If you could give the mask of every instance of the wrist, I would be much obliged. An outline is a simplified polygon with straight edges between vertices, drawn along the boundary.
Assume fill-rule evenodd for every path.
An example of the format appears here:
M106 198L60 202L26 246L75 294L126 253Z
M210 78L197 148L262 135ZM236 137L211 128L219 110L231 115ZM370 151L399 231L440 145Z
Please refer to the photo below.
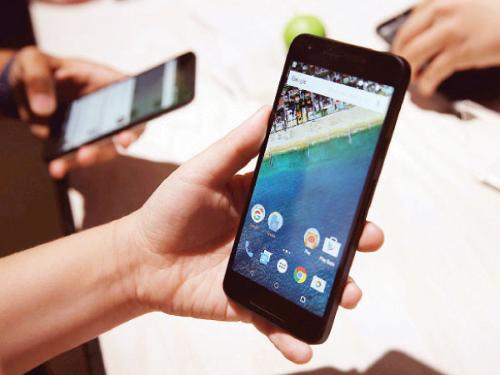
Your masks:
M140 244L138 225L138 213L134 212L112 223L113 259L115 271L124 301L130 310L136 312L136 315L141 315L152 311L152 309L145 303L138 293L139 277L141 273L141 257L142 247Z

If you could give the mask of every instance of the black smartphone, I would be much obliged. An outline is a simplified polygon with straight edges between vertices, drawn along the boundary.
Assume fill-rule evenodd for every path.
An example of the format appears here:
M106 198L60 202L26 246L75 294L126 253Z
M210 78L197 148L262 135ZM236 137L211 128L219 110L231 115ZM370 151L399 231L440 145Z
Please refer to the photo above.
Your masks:
M304 34L297 37L290 47L275 99L266 137L258 158L251 190L236 237L224 280L224 290L230 298L308 343L321 343L328 337L362 230L410 76L409 65L401 57Z
M471 99L474 100L491 100L500 97L500 85L497 84L500 82L500 67L489 67L491 68L471 69L456 72L446 79L438 86L437 91L446 97L451 100ZM391 46L399 29L411 15L413 9L411 8L379 25L376 29L378 34Z
M195 71L196 59L193 53L189 52L166 62L140 74L117 82L76 100L60 108L52 120L51 129L51 135L47 142L45 152L45 159L50 160L72 153L84 145L105 139L123 130L142 123L160 115L185 105L194 99L195 91Z

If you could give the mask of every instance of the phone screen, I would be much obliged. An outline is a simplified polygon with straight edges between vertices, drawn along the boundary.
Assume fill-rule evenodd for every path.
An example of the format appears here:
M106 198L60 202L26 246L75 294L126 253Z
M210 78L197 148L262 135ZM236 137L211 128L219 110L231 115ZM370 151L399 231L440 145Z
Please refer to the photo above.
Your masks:
M232 266L233 270L320 317L324 315L337 271L345 250L344 246L354 224L354 219L390 101L394 91L394 87L300 62L295 60L290 65L279 99L262 161L258 170L254 189L246 215Z
M194 67L194 55L188 53L136 76L118 82L93 93L75 100L71 105L62 126L59 150L63 153L135 123L139 123L143 120L189 101L193 97Z

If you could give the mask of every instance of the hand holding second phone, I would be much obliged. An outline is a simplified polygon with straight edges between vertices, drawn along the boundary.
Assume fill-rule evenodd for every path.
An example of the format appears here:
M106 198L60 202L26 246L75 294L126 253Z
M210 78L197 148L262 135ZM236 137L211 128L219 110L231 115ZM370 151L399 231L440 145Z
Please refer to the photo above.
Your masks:
M500 65L500 2L496 0L425 0L414 9L410 17L400 29L395 39L393 47L394 52L406 58L412 66L412 77L422 94L429 95L433 93L442 81L456 71Z
M14 94L19 114L22 120L30 124L30 128L35 135L41 138L48 137L50 130L48 123L51 115L55 112L58 105L62 103L68 103L77 98L92 92L119 80L124 79L124 75L108 67L79 59L61 58L50 56L32 46L23 48L15 55L9 78ZM62 178L69 170L79 166L88 166L97 162L109 159L116 155L116 148L112 142L108 142L104 147L94 144L81 147L73 158L62 158L52 161L49 166L49 172L53 178ZM115 137L113 141L126 148L139 136L141 129L137 128L133 130L122 132Z
M165 180L140 210L125 219L125 230L123 235L129 244L121 248L128 253L114 257L122 260L125 288L136 303L147 311L161 310L169 314L214 320L239 321L250 323L267 336L286 358L297 363L304 363L310 360L312 352L310 347L248 311L231 302L226 296L222 287L223 278L239 221L250 187L252 174L236 175L238 171L257 155L264 138L270 112L269 108L263 108L221 140L179 168ZM379 248L383 241L383 233L373 224L367 222L358 247L363 251L373 251ZM354 308L361 298L361 291L350 278L344 290L341 305L346 308Z

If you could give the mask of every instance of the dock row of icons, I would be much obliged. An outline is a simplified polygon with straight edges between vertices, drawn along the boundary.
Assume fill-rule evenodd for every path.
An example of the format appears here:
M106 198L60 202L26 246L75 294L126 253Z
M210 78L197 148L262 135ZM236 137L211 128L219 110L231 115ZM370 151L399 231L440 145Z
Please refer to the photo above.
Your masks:
M307 280L308 274L306 268L302 266L297 266L293 272L293 278L297 284L303 284ZM326 286L326 281L316 275L314 275L311 282L310 287L323 294ZM269 263L273 254L267 250L263 250L260 255L259 259L259 263L267 266ZM287 272L288 268L288 263L286 259L280 258L277 262L276 266L279 273L283 274ZM245 250L249 257L253 257L254 253L250 249L250 245L249 241L245 241ZM274 286L277 290L279 287L279 283L275 281Z
M319 245L321 239L319 231L315 228L308 228L304 234L304 246L309 249L312 250L316 249ZM341 244L336 237L331 236L325 238L323 244L322 251L334 257L338 257L341 246ZM279 212L275 211L268 216L268 226L271 231L276 232L280 230L283 225L283 217ZM251 218L256 223L260 223L265 219L266 213L265 207L260 204L255 204L251 210Z

